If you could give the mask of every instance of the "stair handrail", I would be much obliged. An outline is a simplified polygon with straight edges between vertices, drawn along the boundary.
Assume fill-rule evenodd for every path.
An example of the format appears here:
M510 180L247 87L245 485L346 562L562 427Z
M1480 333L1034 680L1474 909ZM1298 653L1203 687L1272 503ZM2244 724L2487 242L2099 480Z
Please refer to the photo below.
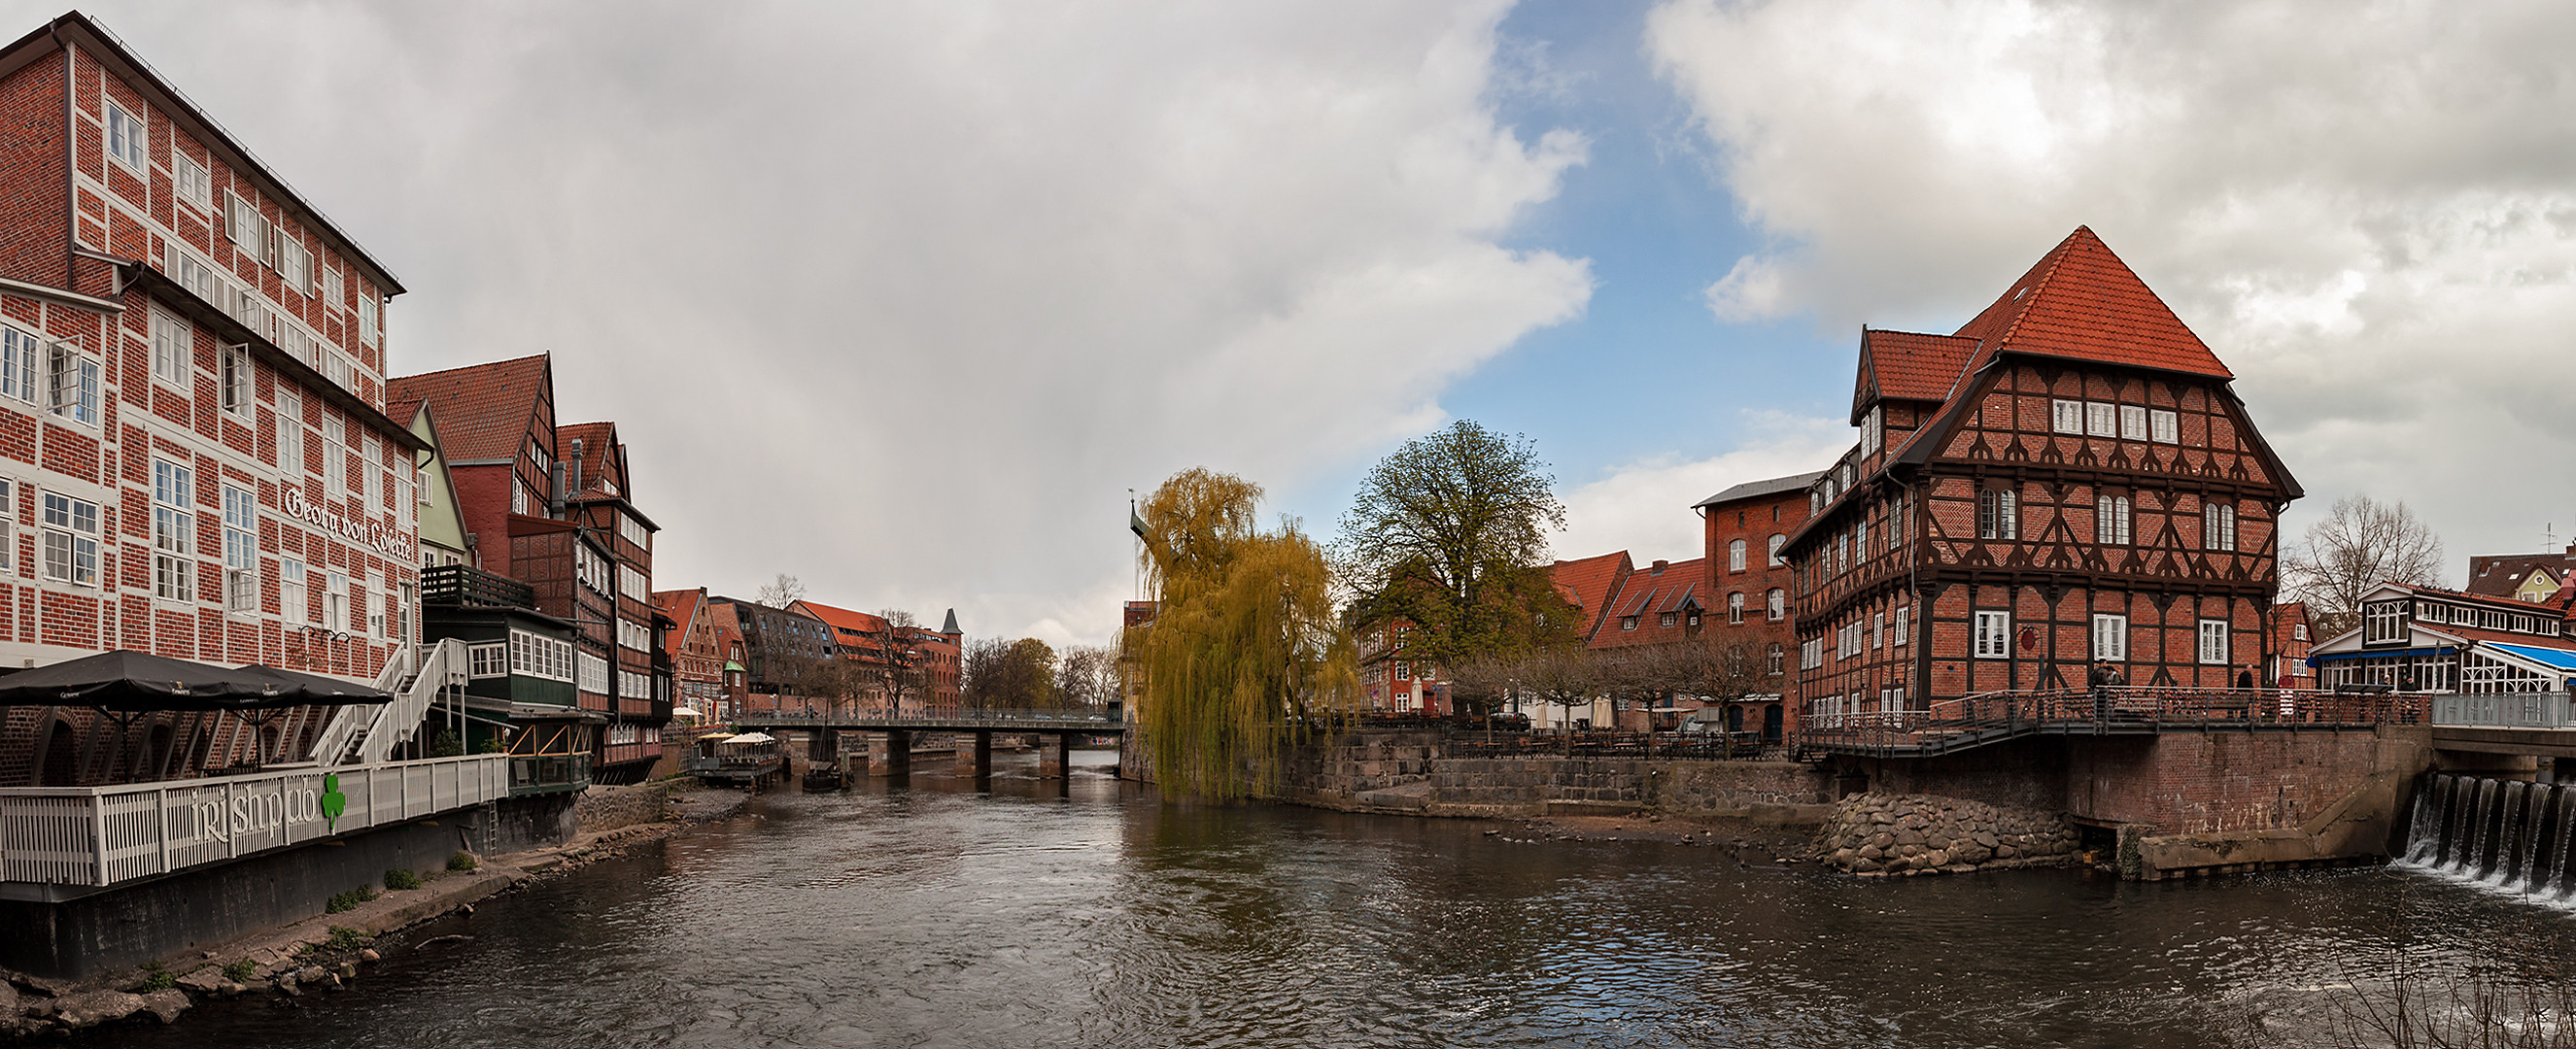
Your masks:
M351 763L351 750L381 719L383 704L348 704L336 709L313 745L311 752L312 759L322 767L329 768ZM399 645L372 687L382 692L390 692L399 684L408 664L416 658L411 645Z
M358 745L358 763L377 763L390 760L394 747L414 739L439 690L461 683L468 670L464 642L451 638L418 646L401 646L410 658L389 661L385 673L378 678L377 687L395 697L379 708L375 721ZM409 688L403 687L409 677Z

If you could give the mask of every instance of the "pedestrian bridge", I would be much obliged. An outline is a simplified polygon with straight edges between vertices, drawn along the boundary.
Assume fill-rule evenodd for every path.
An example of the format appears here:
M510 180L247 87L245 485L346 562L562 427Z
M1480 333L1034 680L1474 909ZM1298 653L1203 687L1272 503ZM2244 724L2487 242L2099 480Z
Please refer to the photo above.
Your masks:
M810 735L807 757L812 766L877 775L908 775L915 734L946 732L959 737L954 756L956 772L982 778L990 775L994 735L1031 735L1039 740L1040 778L1063 778L1069 749L1075 737L1123 736L1127 726L1120 720L1092 710L962 709L897 713L882 710L798 712L745 715L731 722L739 730L806 730ZM866 736L865 746L845 751L842 736L851 732Z
M2270 689L2249 690L2116 686L2102 688L1987 693L1936 702L1921 710L1811 714L1797 739L1801 756L1936 757L2030 736L2158 735L2176 733L2282 733L2366 729L2389 724L2425 724L2427 697L2417 694L2367 693Z

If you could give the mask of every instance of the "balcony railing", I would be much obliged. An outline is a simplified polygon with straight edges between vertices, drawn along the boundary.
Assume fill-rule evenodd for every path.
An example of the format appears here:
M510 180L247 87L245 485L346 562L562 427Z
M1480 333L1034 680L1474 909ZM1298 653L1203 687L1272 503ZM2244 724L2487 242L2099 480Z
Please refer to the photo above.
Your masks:
M90 886L106 886L497 801L509 793L509 757L493 754L345 766L329 770L308 766L240 776L94 787L0 788L0 881Z
M2271 689L2246 690L2116 686L2105 688L1988 693L1935 702L1928 709L1880 712L1809 711L1796 743L1810 752L1927 756L1958 751L2030 734L2143 734L2267 729L2278 730L2330 729L2425 723L2428 696L2420 694L2339 692Z
M466 565L448 565L424 569L421 574L421 597L423 605L433 607L490 607L535 609L535 594L530 585Z
M2576 729L2576 709L2572 709L2569 694L2564 692L2533 692L2469 695L2441 694L2431 697L2431 724L2438 727L2517 728L2538 729Z

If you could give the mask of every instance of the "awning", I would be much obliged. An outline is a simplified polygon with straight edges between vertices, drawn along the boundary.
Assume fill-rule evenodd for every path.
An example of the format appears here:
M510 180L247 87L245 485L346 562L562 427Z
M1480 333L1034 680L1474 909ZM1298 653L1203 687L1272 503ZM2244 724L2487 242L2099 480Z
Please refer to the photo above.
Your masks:
M391 697L374 690L327 678L265 669L251 672L119 649L0 677L0 704L86 706L109 712L260 710L315 704L383 703Z
M2493 650L2535 664L2549 672L2560 674L2576 673L2576 651L2565 649L2529 645L2492 642L2480 642L2477 647L2481 650Z
M2326 662L2345 661L2381 657L2420 657L2452 654L2455 650L2451 646L2398 649L2363 650L2317 654L2313 654L2304 661L2312 669Z
M719 743L733 741L736 737L730 733L716 732L708 735L699 737L695 742L702 743Z
M732 737L723 741L729 744L758 744L774 742L776 738L764 732L754 732Z

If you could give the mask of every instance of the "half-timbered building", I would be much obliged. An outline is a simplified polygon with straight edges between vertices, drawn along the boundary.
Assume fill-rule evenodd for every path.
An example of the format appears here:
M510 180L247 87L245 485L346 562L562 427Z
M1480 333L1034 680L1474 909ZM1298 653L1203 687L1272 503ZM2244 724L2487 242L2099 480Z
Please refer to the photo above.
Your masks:
M2093 232L2080 227L1952 335L1864 330L1850 418L1860 439L1807 490L1812 515L1783 545L1792 569L1800 696L1810 716L1922 708L1928 701L2003 690L2085 686L2093 662L2107 659L2130 685L2223 687L2268 662L2276 588L2277 516L2302 490L2261 437L2222 362Z

